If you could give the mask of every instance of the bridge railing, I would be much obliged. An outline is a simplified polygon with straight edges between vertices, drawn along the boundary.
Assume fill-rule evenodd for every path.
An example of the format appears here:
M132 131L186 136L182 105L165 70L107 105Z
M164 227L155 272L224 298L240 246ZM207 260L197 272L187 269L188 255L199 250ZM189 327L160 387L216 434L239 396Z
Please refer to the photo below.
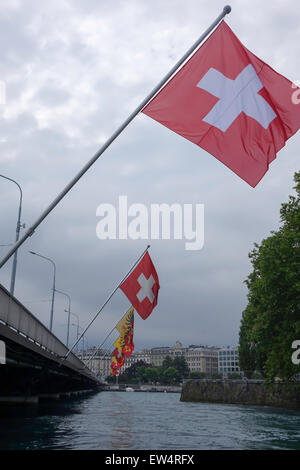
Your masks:
M58 358L64 357L68 351L68 348L23 305L14 297L0 284L0 321L24 336L46 351ZM71 365L82 372L84 368L88 374L94 375L76 355L71 352L66 361L65 360L65 365Z

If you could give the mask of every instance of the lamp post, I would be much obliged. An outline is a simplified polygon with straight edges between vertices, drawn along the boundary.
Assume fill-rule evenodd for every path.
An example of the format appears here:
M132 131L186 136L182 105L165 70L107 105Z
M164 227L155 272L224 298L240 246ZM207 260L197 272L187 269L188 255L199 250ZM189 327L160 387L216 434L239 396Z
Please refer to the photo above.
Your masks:
M84 334L83 336L83 349L82 360L83 362L86 358L86 353L88 350L88 341L86 336ZM84 340L85 338L85 342Z
M17 224L16 229L16 235L15 242L19 241L19 237L21 226L21 221L22 203L23 193L22 195L22 190L19 184L14 180L8 177L1 174L0 173L0 177L1 177L16 184L19 190L20 194L20 195ZM11 295L14 295L15 283L17 264L17 254L18 250L16 250L14 254L13 262L11 279L10 290Z
M83 362L85 355L85 343L86 341L86 346L88 346L87 337L84 335L82 335L82 348L81 359ZM79 332L79 329L83 331L85 331L83 327L79 326L78 330Z
M77 327L76 340L78 340L80 334L79 332L79 328L81 328L79 324L79 316L76 314L72 312L71 313L70 311L71 315L75 316L77 320L77 324L72 324L72 325ZM77 353L78 351L78 343L76 347ZM68 313L68 310L65 309L64 312Z
M29 253L34 254L32 255L38 256L48 261L52 264L54 269L53 278L52 297L51 305L50 318L50 323L49 327L50 331L52 331L53 325L54 305L55 291L56 291L55 287L56 277L56 266L55 262L51 259L32 251L29 251Z
M68 299L68 311L67 309L68 315L67 333L67 338L66 342L67 348L69 345L69 339L70 325L71 307L71 299L69 295L64 292L60 291L56 289L56 292L61 293L59 294L65 295Z

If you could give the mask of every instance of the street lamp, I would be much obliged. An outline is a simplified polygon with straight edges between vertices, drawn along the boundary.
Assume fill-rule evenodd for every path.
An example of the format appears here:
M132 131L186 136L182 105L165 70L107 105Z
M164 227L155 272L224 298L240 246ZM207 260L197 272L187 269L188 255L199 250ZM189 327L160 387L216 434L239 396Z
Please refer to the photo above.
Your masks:
M84 334L83 339L83 349L82 360L83 362L86 358L86 352L87 354L89 349L87 337ZM85 338L85 342L84 340Z
M61 293L59 294L65 295L68 299L68 318L67 333L67 337L66 344L68 348L69 346L69 337L70 325L71 307L71 299L69 295L64 292L60 291L56 289L56 292Z
M0 173L0 177L1 177L12 182L16 184L20 192L20 199L19 204L18 217L16 229L16 237L15 242L19 241L19 236L21 227L21 223L22 201L22 190L19 184L14 180L8 177L1 174ZM16 250L14 254L13 262L11 279L10 290L11 295L14 295L15 283L17 264L17 254L18 250Z
M51 259L39 254L32 251L29 251L29 253L40 257L48 261L52 264L54 269L53 278L52 297L51 307L50 316L50 324L49 328L51 332L52 331L53 325L54 305L55 290L56 270L56 265L54 261L52 260Z
M79 328L81 328L79 324L79 316L76 314L72 312L70 312L71 314L72 315L76 317L77 319L77 324L72 324L72 325L77 327L76 341L78 340L79 336ZM68 313L68 310L65 309L64 312ZM78 345L77 343L76 349L78 352Z
M82 337L82 349L81 360L83 360L85 356L85 343L86 341L86 345L88 349L88 343L87 338L84 334ZM84 331L86 330L83 327L79 326L79 328Z

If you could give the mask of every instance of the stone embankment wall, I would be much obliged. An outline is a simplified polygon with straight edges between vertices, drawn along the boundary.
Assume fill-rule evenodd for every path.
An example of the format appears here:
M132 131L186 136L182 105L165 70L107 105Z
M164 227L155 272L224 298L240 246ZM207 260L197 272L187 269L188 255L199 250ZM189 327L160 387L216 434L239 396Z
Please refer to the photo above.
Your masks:
M187 402L204 402L234 404L257 405L280 407L294 409L300 409L300 383L275 383L268 387L264 386L263 381L250 381L210 380L189 380L184 383L180 400Z

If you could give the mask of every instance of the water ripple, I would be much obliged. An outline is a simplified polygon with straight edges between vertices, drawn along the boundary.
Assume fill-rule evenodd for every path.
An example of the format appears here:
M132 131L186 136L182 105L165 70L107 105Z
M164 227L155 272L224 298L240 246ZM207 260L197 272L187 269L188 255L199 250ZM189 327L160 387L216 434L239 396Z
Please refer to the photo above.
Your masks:
M35 412L3 417L0 421L0 449L99 449L112 450L145 449L150 450L171 449L296 449L300 450L300 413L291 411L266 407L252 407L233 405L198 403L184 403L179 401L180 394L156 393L103 392L80 400L38 407Z

